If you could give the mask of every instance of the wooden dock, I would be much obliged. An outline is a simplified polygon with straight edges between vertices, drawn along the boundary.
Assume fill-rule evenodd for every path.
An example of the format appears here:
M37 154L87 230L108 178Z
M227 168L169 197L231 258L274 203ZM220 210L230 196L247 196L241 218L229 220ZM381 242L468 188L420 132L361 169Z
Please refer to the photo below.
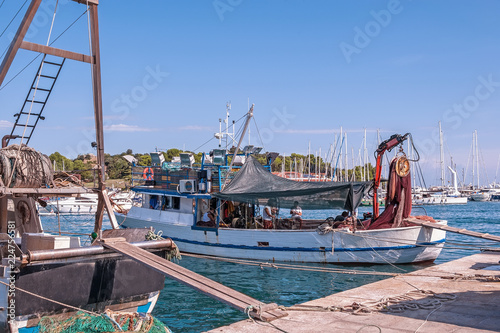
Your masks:
M500 252L487 252L391 278L295 306L289 308L287 317L276 320L271 323L254 322L250 320L246 320L212 330L211 333L258 332L348 332L373 333L377 332L390 333L400 332L439 333L452 332L456 333L475 332L500 332ZM379 311L375 308L383 309L388 304L390 311L384 312ZM380 302L384 297L387 302Z
M243 312L247 312L253 317L266 322L269 322L288 315L285 311L279 310L277 304L264 304L257 300L249 296L214 281L167 260L129 243L121 237L103 239L101 243L105 247L111 249L128 257L161 273L168 277L197 290L212 298L225 303Z

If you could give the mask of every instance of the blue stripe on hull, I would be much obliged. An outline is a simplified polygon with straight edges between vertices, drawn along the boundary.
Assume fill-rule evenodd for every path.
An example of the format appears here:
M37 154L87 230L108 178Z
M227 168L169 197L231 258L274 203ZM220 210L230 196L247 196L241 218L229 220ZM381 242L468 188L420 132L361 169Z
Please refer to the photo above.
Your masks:
M240 245L226 244L219 244L195 241L171 237L167 237L176 242L187 243L197 245L218 247L240 249L253 250L276 251L306 252L328 252L332 251L332 248L326 248L322 249L318 248L299 248L277 247L273 247L265 246L267 247L251 246ZM423 242L416 245L409 245L386 247L379 247L371 248L373 247L363 248L333 248L334 252L346 252L369 251L374 251L397 250L415 248L419 246L428 246L437 245L445 242L445 239L443 239L433 242Z

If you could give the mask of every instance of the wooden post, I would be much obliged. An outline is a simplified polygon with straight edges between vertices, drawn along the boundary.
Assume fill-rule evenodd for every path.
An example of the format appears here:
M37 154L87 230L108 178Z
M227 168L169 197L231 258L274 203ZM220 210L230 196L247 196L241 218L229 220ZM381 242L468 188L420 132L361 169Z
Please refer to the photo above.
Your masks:
M7 195L3 195L0 199L0 233L7 233L8 229L7 223L8 218L7 201Z
M1 86L10 67L20 47L32 21L40 5L41 0L32 0L18 29L16 33L14 38L11 43L4 59L0 67L0 86Z
M91 36L92 54L91 54L93 62L92 66L94 107L97 149L98 175L99 203L98 208L100 208L96 214L96 218L94 231L98 234L102 227L103 209L105 207L114 229L117 226L115 217L111 206L107 204L109 202L105 188L105 165L104 150L103 127L102 96L101 71L100 64L100 53L99 34L97 4L89 4L89 9Z

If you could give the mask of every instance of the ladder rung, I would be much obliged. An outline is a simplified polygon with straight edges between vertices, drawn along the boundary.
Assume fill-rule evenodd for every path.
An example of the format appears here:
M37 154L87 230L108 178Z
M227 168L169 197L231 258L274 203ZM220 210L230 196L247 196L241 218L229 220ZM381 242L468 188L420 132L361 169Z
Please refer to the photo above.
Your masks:
M48 64L58 66L62 66L62 64L48 61L44 61L45 64Z
M15 124L15 126L24 127L32 127L30 128L36 127L34 125L30 125L20 124Z
M44 104L47 102L38 101L30 100L26 100L26 102L33 103Z
M34 116L40 116L40 114L38 113L32 113L26 112L22 111L24 112L20 112L20 114L24 114Z
M45 75L41 74L40 77L42 77L52 79L56 79L56 77Z
M49 89L41 88L37 87L39 88L35 87L31 87L32 90L36 90L50 92L51 90Z

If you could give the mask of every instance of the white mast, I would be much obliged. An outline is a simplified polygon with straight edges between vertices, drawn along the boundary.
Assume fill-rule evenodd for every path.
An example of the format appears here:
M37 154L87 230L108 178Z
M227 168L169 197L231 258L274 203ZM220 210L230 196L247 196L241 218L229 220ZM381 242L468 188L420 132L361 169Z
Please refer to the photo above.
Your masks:
M364 181L368 180L369 176L367 173L368 169L367 162L368 164L368 156L366 144L366 127L364 130L363 153L363 181Z
M345 181L349 181L348 178L348 155L347 138L347 134L346 132L344 133L345 139Z
M340 138L339 136L340 143L339 154L340 154L338 170L339 170L339 180L342 181L343 181L342 171L343 169L343 146L344 142L343 137L343 129L341 126L340 131Z
M310 154L310 149L311 143L309 140L308 151L308 178L310 181L310 176L311 168L310 163L311 165Z
M445 184L445 176L444 159L443 140L443 134L441 128L441 123L440 121L438 122L439 126L439 130L440 148L440 158L441 178L441 187L444 188Z
M321 180L321 147L319 148L318 161L318 175L320 182Z
M285 177L285 153L283 153L282 168L282 177Z
M480 186L479 185L480 181L479 180L479 158L478 143L478 139L477 130L475 130L475 143L476 161L476 166L477 180L477 184L478 190Z
M352 178L351 176L352 181L356 181L355 176L355 167L354 169L355 161L354 156L353 147L351 147L351 151L352 167Z

